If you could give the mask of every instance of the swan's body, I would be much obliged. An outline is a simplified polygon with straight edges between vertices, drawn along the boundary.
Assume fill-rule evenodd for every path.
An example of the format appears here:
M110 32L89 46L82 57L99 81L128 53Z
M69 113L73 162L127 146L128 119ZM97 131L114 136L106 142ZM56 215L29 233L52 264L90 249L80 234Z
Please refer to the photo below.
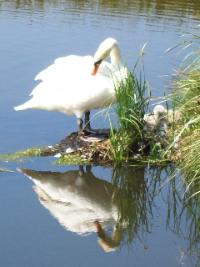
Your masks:
M82 127L82 118L83 114L92 109L100 108L111 105L115 100L115 89L116 85L127 77L128 71L121 62L121 58L119 49L116 39L109 38L103 41L94 56L80 56L72 55L65 57L56 59L54 63L38 74L35 79L41 81L33 90L29 96L33 96L30 100L19 106L15 107L15 110L36 109L42 109L50 111L58 111L69 115L74 114L77 118L80 130ZM111 63L102 61L109 56L111 57ZM90 73L94 67L93 75ZM89 115L86 120L89 121Z

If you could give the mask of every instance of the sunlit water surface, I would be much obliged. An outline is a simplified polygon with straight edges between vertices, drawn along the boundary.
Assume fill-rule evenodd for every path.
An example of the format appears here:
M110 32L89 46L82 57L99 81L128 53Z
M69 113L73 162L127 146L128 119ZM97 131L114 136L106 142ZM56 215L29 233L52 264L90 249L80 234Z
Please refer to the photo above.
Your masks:
M124 168L120 170L98 167L84 169L74 166L56 166L53 158L39 158L16 163L0 161L0 167L8 168L16 172L10 173L0 173L0 207L1 212L0 229L1 240L0 265L5 267L20 266L137 266L198 266L198 214L195 210L196 217L191 216L195 203L190 204L178 201L183 197L184 190L176 170L177 179L167 184L166 179L170 179L171 169L151 169L139 170ZM111 36L116 38L119 42L124 61L131 70L137 59L140 48L147 42L144 59L145 75L150 84L154 96L162 96L170 90L171 76L179 66L183 56L175 52L165 53L166 50L180 42L182 33L198 30L200 14L200 1L149 1L55 1L0 1L0 53L1 57L0 72L0 108L1 140L0 153L12 152L29 147L53 144L77 128L75 117L67 117L59 113L40 111L15 112L12 107L24 102L35 85L34 78L38 72L53 62L55 58L71 54L85 55L94 53L99 43L106 37ZM92 121L93 127L103 127L108 124L104 111L95 115L94 111ZM17 171L16 168L25 168L30 170Z

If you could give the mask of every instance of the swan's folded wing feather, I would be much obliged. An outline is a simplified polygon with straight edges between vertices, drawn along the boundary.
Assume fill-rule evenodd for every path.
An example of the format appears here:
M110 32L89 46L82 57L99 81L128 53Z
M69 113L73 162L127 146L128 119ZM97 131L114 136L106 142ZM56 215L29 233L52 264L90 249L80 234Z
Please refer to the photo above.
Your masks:
M59 83L63 81L64 83L68 81L76 80L77 78L78 77L86 75L90 75L92 68L93 61L93 57L89 56L80 56L72 55L65 57L57 58L54 63L36 75L35 80L39 80L43 82L47 81L54 84ZM36 95L41 88L40 86L36 86L29 95L32 96ZM45 86L43 86L44 90Z

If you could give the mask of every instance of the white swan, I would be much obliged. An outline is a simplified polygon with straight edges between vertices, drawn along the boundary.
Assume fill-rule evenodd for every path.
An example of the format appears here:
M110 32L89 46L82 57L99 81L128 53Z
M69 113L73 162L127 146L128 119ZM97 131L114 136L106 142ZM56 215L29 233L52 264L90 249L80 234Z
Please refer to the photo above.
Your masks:
M107 38L101 43L94 56L82 56L72 55L65 57L56 59L54 63L39 73L35 79L41 81L33 90L30 95L32 98L23 104L14 108L15 110L36 109L42 109L50 111L58 111L69 115L74 114L77 118L77 122L80 130L83 130L83 122L82 117L85 112L85 126L90 128L89 115L90 110L111 105L115 100L115 86L127 77L128 72L127 68L123 65L118 44L116 40L112 38ZM111 62L103 61L110 56Z

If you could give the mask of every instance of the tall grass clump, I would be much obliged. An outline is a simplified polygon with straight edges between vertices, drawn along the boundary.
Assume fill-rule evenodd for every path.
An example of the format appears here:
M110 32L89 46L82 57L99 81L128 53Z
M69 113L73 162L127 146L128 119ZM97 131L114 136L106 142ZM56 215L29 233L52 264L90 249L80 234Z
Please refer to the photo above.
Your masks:
M187 60L183 69L177 78L174 84L174 91L172 96L172 100L174 108L180 111L181 117L180 121L175 126L175 137L177 141L178 145L177 153L179 154L180 166L184 174L184 176L189 183L193 181L200 183L200 49L196 49L188 55ZM198 40L197 36L194 37Z
M111 135L110 139L111 143L112 156L115 162L128 161L133 154L137 152L138 148L138 144L143 140L143 129L144 125L143 118L148 105L147 96L148 86L146 81L141 74L139 80L134 73L129 72L126 79L122 82L116 87L116 102L115 109L118 119L118 127L115 131L111 125Z
M180 164L186 178L190 180L199 179L200 183L200 71L195 70L188 73L186 77L180 79L176 84L176 91L174 94L174 104L175 108L180 110L181 115L181 119L178 125L176 125L176 133L179 134L179 145L178 149L180 156Z

